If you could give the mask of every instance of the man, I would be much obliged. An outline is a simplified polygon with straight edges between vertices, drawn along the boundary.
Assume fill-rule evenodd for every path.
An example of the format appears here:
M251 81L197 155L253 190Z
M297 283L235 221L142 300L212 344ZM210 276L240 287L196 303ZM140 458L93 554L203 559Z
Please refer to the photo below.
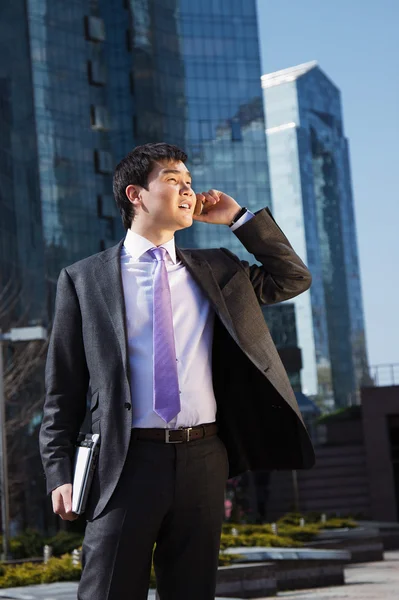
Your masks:
M44 467L55 514L72 521L71 502L74 446L86 409L86 398L89 393L93 432L101 435L100 453L86 516L88 520L83 548L83 571L78 593L79 600L146 600L153 549L158 591L162 600L210 600L214 598L226 479L248 469L303 468L313 465L314 455L294 395L267 328L259 305L277 303L309 289L311 276L266 208L253 215L228 195L215 189L195 195L185 163L187 156L175 146L159 143L137 147L116 167L113 190L128 235L116 246L62 270L58 284L55 315L46 370L46 399L40 440ZM263 266L250 266L225 249L181 250L174 245L174 232L192 225L193 220L228 226Z

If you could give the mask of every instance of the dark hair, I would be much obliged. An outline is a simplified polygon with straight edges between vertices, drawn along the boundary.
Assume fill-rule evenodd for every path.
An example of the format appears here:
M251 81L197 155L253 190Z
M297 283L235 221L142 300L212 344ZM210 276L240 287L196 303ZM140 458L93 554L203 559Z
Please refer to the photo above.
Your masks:
M134 148L128 155L119 162L115 169L113 180L113 191L116 203L120 211L125 229L129 229L134 218L134 207L126 195L126 187L131 184L140 186L148 190L148 177L153 168L155 162L159 160L187 162L187 154L176 146L165 143L149 143Z

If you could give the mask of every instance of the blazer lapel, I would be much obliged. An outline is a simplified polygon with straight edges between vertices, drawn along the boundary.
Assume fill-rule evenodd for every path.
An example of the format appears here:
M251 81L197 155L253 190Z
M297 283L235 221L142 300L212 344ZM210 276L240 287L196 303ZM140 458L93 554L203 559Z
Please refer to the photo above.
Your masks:
M176 251L177 255L182 261L190 272L193 277L209 299L220 319L232 337L238 342L238 337L221 291L210 266L206 259L195 253L195 250L182 250L176 247Z
M127 342L124 295L123 293L120 255L124 240L122 239L120 243L99 255L100 260L97 268L96 281L101 293L107 307L108 313L113 325L120 347L123 364L126 373L128 373Z
M125 372L129 372L128 364L127 341L124 297L123 293L121 269L120 255L124 240L100 255L96 276L96 281L107 308L108 313L113 325L119 344ZM206 259L191 250L181 250L176 247L177 254L210 301L221 321L235 341L239 343L238 337L221 291L210 266Z

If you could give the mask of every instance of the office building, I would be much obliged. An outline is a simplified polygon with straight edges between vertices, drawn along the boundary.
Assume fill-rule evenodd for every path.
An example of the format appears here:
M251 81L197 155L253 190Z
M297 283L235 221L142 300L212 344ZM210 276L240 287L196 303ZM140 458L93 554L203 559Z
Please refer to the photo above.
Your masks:
M313 278L311 290L294 299L299 344L302 352L302 388L304 393L341 406L355 402L360 384L367 378L367 362L362 301L350 172L348 143L343 128L340 92L314 61L262 76L264 96L272 205L276 219L296 250L311 270Z
M262 95L259 79L261 71L259 53L256 8L255 0L204 0L200 2L169 0L165 2L141 2L133 0L133 42L135 58L133 68L136 112L135 137L137 144L160 139L183 146L189 156L188 166L193 176L193 188L199 192L213 188L223 191L237 199L240 204L254 210L270 205L270 201ZM177 234L177 241L183 247L215 247L226 246L244 258L250 258L236 237L225 227L195 223L193 227Z
M51 324L58 274L63 267L119 242L124 232L112 194L112 173L116 163L136 145L152 141L164 141L182 146L187 152L195 190L214 188L223 190L254 211L270 204L265 129L260 80L260 67L255 0L111 0L4 0L0 6L0 249L0 284L3 291L10 280L19 299L12 312L20 324ZM11 506L23 520L19 524L51 528L53 516L42 510L43 479L36 454L26 468L38 475ZM243 247L227 227L198 224L178 238L180 246L226 246L246 257ZM30 440L32 453L37 452L36 434L40 418L36 412L20 436Z
M195 189L199 191L212 187L225 191L253 211L270 203L262 97L259 83L260 67L255 0L206 0L196 3L186 0L102 0L64 3L59 0L4 0L1 7L0 107L1 111L0 156L1 208L0 259L3 285L7 277L24 281L24 293L30 297L29 320L51 320L57 276L62 267L116 243L124 233L112 195L112 174L115 164L135 145L151 141L166 141L181 146L187 151ZM245 256L242 246L227 228L198 224L178 237L182 246L227 246Z

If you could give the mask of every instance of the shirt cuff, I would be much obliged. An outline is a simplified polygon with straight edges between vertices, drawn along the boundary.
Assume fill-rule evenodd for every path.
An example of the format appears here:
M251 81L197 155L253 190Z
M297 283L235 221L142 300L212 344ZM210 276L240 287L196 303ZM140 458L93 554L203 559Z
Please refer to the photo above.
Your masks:
M247 210L242 217L239 218L237 222L230 226L231 231L235 231L237 229L245 223L250 220L255 216L251 211Z

